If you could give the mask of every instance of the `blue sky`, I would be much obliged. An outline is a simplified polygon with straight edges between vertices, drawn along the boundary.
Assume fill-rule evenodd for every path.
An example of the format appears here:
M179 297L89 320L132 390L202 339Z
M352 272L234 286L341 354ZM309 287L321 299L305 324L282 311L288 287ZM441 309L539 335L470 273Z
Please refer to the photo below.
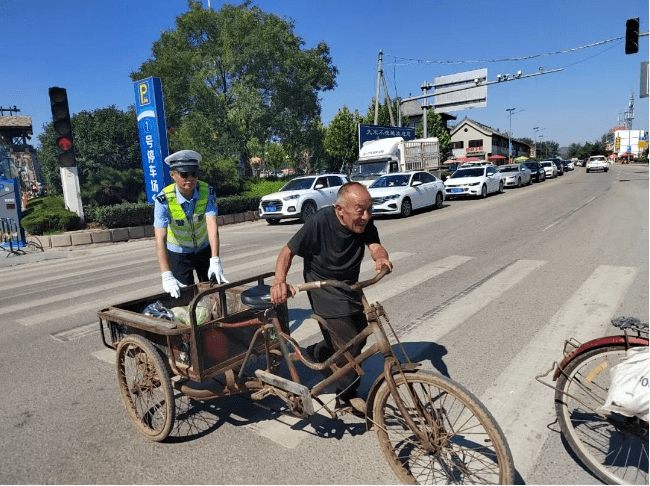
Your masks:
M433 82L435 77L487 67L489 81L500 74L565 68L561 72L488 86L488 107L451 113L461 119L466 116L503 131L509 130L508 108L516 108L511 120L514 137L534 137L533 127L539 127L538 135L563 145L597 140L615 125L627 107L632 92L636 96L634 128L648 130L648 98L639 98L641 61L648 59L648 37L641 37L639 54L625 56L623 39L563 54L549 54L625 36L625 19L640 16L641 31L648 32L648 0L549 0L542 2L503 0L496 1L330 0L258 0L253 3L265 11L295 20L295 34L302 37L308 49L322 40L329 44L334 63L339 69L336 89L322 94L322 122L327 125L343 105L364 115L375 93L379 50L383 50L385 74L390 97L419 95L422 82ZM0 0L0 19L2 23L2 53L0 57L0 107L18 106L21 115L31 116L35 135L31 143L37 145L36 137L51 118L48 95L50 85L67 88L72 113L115 105L124 111L135 99L129 74L150 57L152 45L166 29L173 28L176 17L188 10L186 0L132 0L128 1L48 0ZM530 60L487 62L493 60L519 58L540 55ZM217 11L223 3L211 0L211 7Z

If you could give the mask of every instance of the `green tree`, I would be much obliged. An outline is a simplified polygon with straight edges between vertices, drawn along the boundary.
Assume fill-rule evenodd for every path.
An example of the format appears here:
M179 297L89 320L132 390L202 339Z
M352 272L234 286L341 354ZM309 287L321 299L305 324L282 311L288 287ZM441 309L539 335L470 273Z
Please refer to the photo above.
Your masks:
M358 126L360 122L360 116L358 111L352 112L345 105L337 113L330 123L326 130L324 142L325 149L328 155L337 162L339 167L344 166L350 167L358 158L359 146ZM334 170L337 167L329 167Z
M80 184L84 193L83 186L93 176L101 177L103 172L109 168L121 171L133 169L141 169L142 165L136 117L133 105L125 112L113 106L92 111L83 111L71 117L77 164ZM57 193L61 192L60 172L56 155L55 135L51 121L43 126L44 130L39 136L40 148L37 155L44 176L50 189ZM142 176L138 182L144 189L144 180Z
M445 127L440 114L435 113L433 109L428 109L427 114L427 127L428 137L434 137L438 138L439 144L440 156L442 157L451 149L451 139L449 133ZM423 138L424 134L424 128L423 123L421 123L416 129L416 138Z
M176 131L170 138L171 151L190 148L201 152L207 168L223 177L233 178L236 164L251 157L249 141L256 139L260 147L272 140L280 140L291 159L297 161L311 158L319 148L305 145L318 142L316 122L321 112L319 92L334 89L337 69L332 63L328 46L323 41L311 49L305 49L302 38L294 34L294 22L263 11L248 1L236 6L225 3L219 11L205 10L199 1L188 1L189 11L176 18L176 28L165 31L152 47L152 57L130 76L134 81L155 75L162 79L167 122ZM220 186L223 179L209 179L215 186Z

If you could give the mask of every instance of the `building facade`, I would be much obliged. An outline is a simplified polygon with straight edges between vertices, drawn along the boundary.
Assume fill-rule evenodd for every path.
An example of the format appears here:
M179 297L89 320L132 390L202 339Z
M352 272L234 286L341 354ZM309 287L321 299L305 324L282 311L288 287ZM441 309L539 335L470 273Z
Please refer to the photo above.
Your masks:
M472 157L487 161L492 157L495 162L500 163L497 161L507 162L509 153L509 138L507 133L504 133L465 117L451 131L452 153L455 158L465 157L469 158ZM533 151L530 145L519 141L515 139L511 139L512 147L512 159L521 156L530 157Z
M611 129L607 136L606 145L606 151L618 157L625 157L625 154L631 154L630 157L637 158L641 156L648 148L648 140L647 133L643 130L627 130L625 126L619 126Z

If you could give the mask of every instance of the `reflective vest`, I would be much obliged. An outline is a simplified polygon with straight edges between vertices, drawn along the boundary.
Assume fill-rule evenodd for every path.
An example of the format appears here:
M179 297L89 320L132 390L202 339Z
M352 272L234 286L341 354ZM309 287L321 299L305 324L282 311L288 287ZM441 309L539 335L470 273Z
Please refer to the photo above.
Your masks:
M207 228L205 217L205 211L207 206L209 190L208 184L199 181L199 198L196 203L192 219L188 219L182 207L177 201L175 189L175 184L171 184L162 189L165 195L168 203L171 218L167 228L167 241L172 244L186 248L192 248L196 249L201 248L208 239Z

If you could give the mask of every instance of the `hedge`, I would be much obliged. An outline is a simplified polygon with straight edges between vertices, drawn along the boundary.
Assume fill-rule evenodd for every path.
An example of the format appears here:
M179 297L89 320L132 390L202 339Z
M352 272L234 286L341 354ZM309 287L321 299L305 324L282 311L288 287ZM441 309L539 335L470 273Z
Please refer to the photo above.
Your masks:
M30 234L40 235L48 231L81 229L80 220L76 213L67 210L64 206L62 196L32 199L28 204L28 208L22 220L22 226ZM118 228L153 224L153 205L143 202L141 203L126 203L108 206L84 206L84 218L86 222L94 222L107 228ZM238 195L219 198L217 200L218 211L219 215L232 214L258 210L260 195Z
M21 225L29 234L38 235L42 235L45 233L63 231L70 231L82 228L79 217L76 213L66 209L64 203L62 196L51 196L38 198L28 201L26 209L21 220Z

